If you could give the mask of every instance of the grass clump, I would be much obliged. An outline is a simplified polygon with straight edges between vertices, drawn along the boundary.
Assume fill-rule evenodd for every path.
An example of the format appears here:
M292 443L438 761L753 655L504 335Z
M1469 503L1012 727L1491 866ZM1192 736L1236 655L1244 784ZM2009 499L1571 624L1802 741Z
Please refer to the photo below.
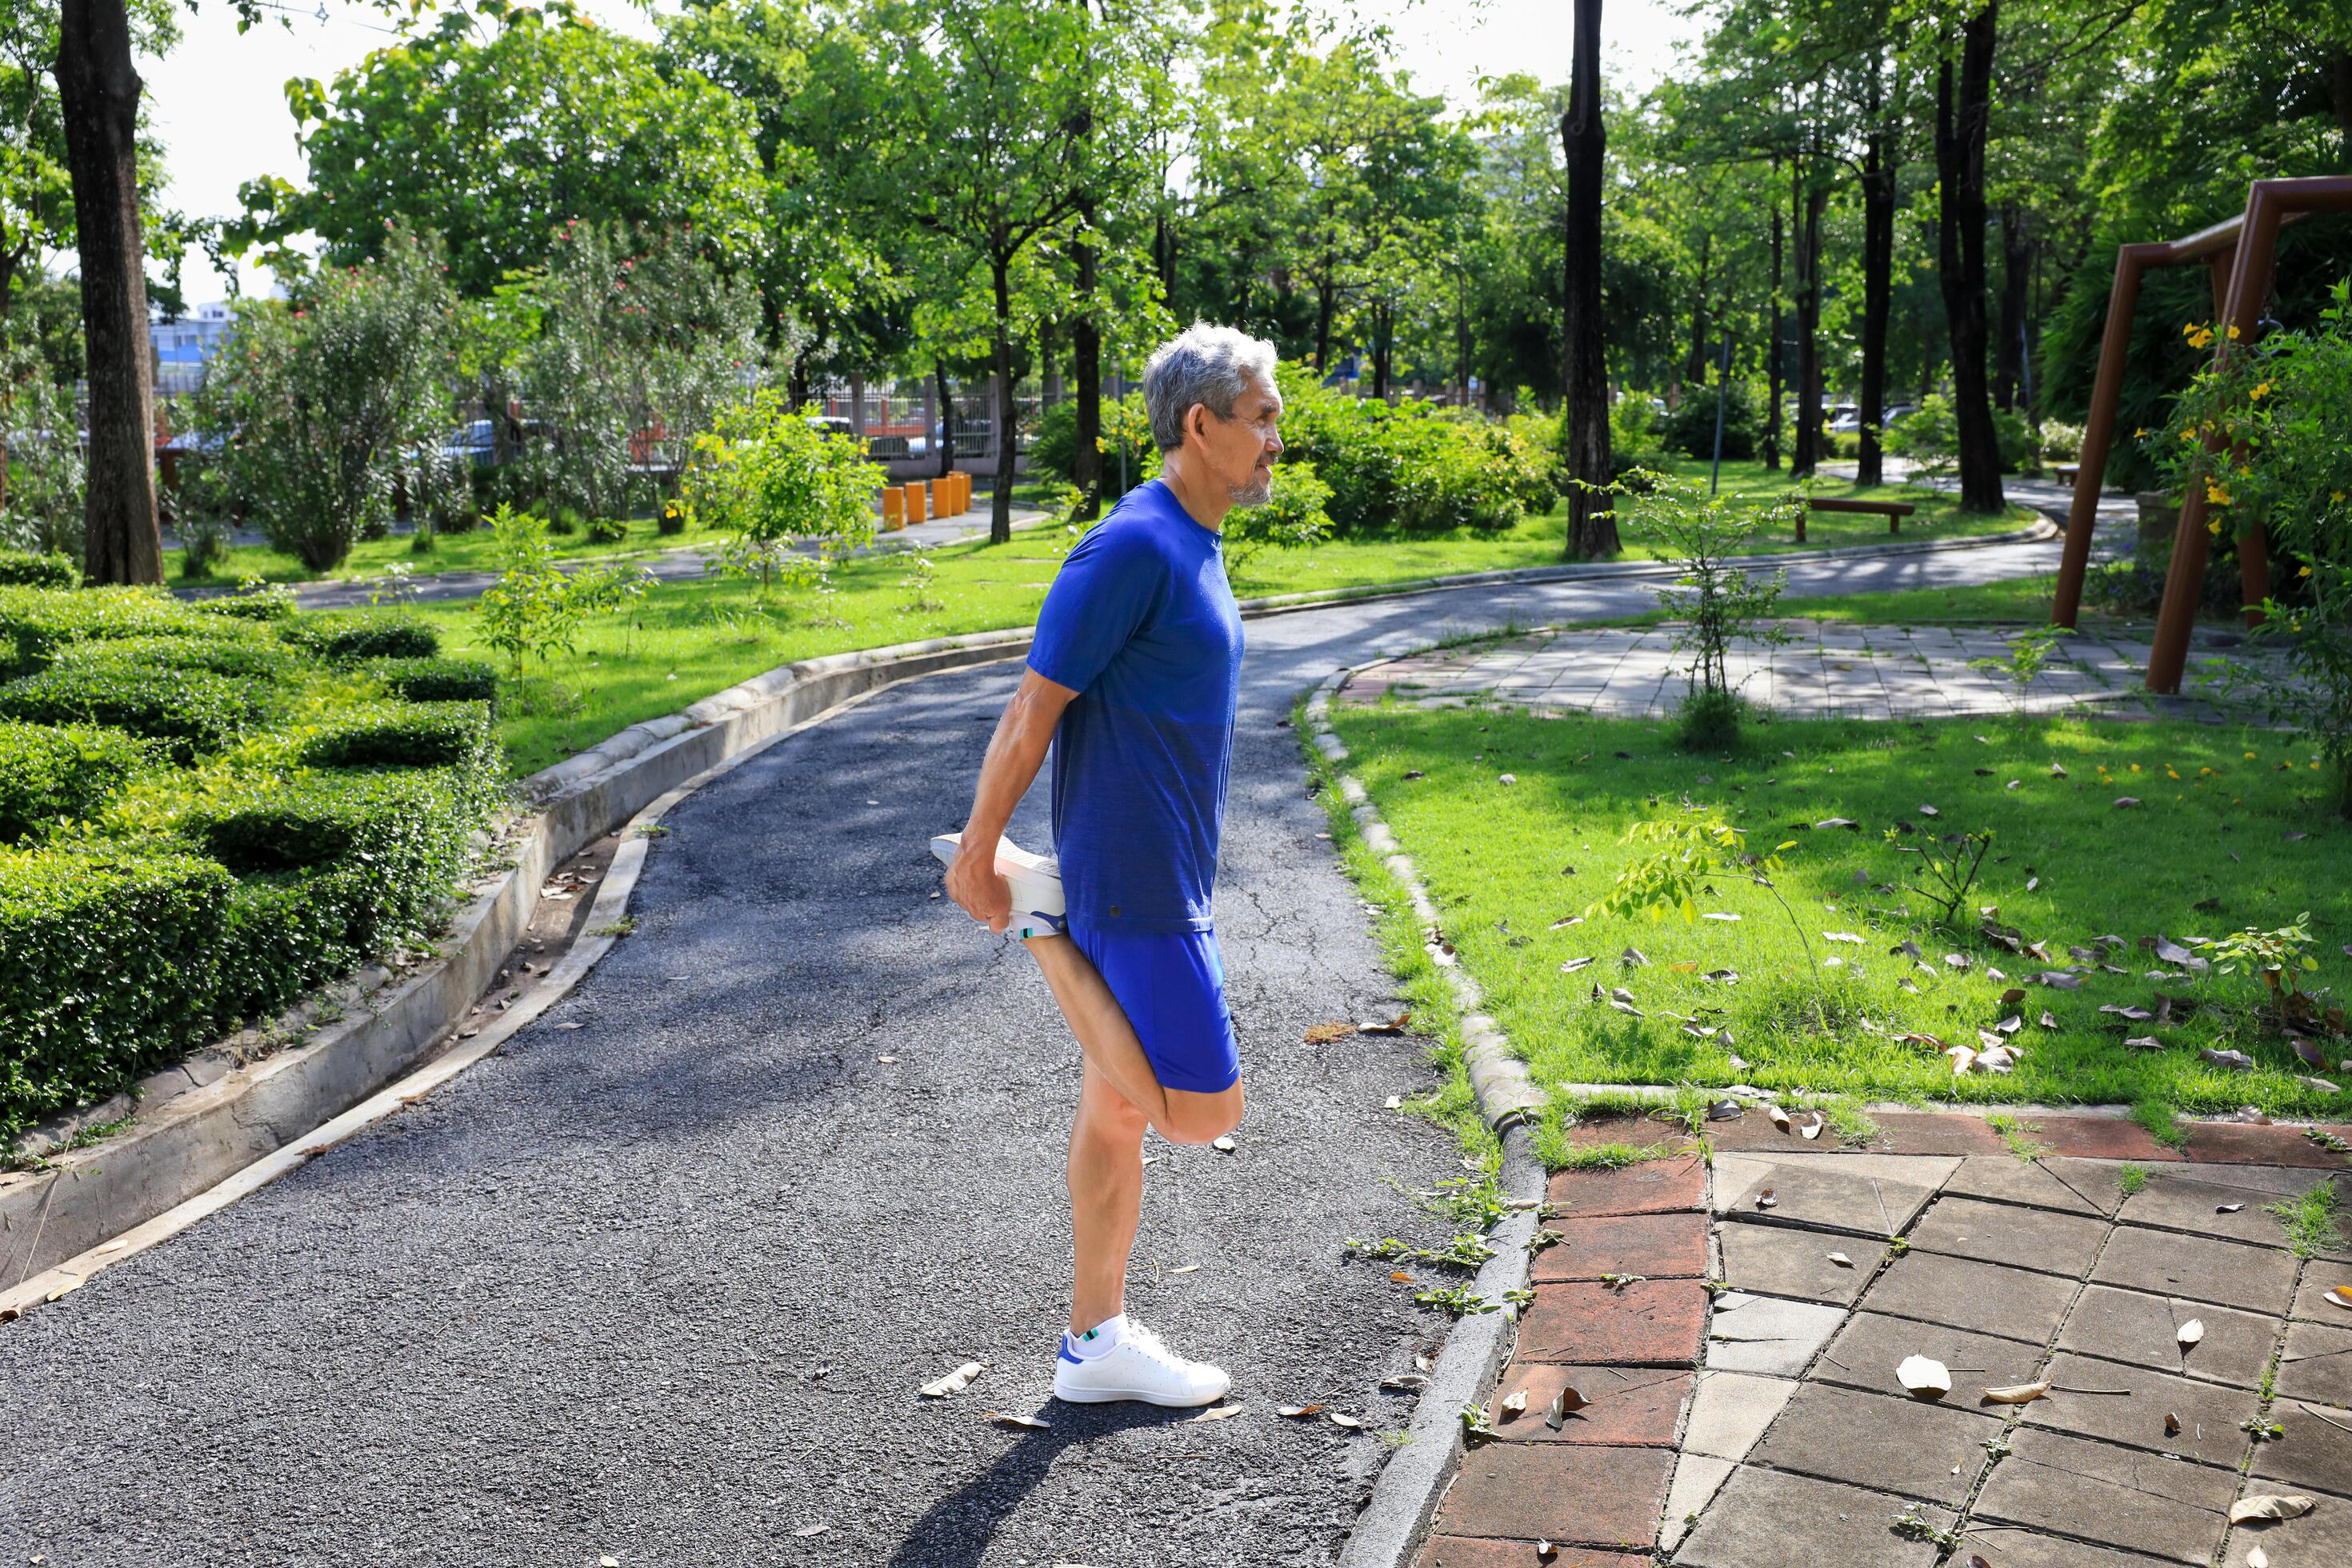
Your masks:
M2137 1163L2128 1162L2120 1165L2116 1172L2121 1195L2127 1198L2136 1194L2145 1188L2148 1176L2147 1169Z
M2287 1234L2290 1249L2299 1258L2308 1259L2324 1252L2341 1250L2345 1243L2337 1222L2340 1196L2333 1178L2323 1178L2304 1193L2267 1206L2266 1212L2277 1218Z

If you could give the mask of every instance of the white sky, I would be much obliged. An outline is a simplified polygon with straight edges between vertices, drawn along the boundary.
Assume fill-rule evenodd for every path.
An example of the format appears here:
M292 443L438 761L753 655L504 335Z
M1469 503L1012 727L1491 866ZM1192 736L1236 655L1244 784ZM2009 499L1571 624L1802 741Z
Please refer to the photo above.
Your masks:
M214 3L183 14L181 45L163 60L142 61L153 122L167 151L168 203L198 216L235 213L239 184L267 173L300 184L305 174L281 87L291 77L325 79L390 41L379 12L339 0L284 0L293 13L291 31L272 24L239 37L230 6ZM1567 76L1570 5L1564 0L1359 0L1361 14L1391 22L1399 40L1401 59L1420 84L1466 106L1475 101L1478 78L1521 70L1555 82ZM1666 0L1606 0L1602 28L1611 74L1624 85L1646 88L1671 67L1675 42L1697 37L1699 26ZM191 305L217 299L226 291L200 251L191 250L183 277ZM646 18L623 0L583 0L583 8L619 29L650 35ZM267 289L269 275L247 265L241 280L249 290Z

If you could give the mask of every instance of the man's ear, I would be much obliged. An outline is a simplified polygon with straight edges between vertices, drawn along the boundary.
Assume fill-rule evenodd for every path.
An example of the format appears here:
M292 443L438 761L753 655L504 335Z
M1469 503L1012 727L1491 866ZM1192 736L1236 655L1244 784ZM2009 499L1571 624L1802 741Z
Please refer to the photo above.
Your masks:
M1195 403L1187 409L1184 421L1187 432L1197 433L1205 443L1208 427L1207 422L1208 413L1205 404Z

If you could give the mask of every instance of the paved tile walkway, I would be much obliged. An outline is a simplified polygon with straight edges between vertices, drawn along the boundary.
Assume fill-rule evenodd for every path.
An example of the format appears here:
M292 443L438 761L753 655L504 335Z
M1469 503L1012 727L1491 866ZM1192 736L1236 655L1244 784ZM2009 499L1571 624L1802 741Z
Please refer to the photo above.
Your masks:
M2300 1258L2272 1206L2333 1180L2345 1161L2321 1141L2281 1126L2200 1126L2177 1152L2127 1121L2087 1115L2025 1117L2026 1159L1972 1115L1889 1113L1872 1151L1813 1149L1753 1110L1709 1128L1712 1161L1695 1149L1630 1168L1555 1175L1545 1226L1561 1238L1536 1255L1534 1300L1490 1404L1499 1436L1468 1451L1419 1560L1422 1568L1622 1568L1662 1563L1701 1568L2152 1568L2171 1563L2315 1568L2352 1552L2352 1312L2330 1292L2352 1282L2352 1244L2341 1234ZM2266 1494L2311 1500L2297 1519L2232 1525L2232 1504ZM1573 1131L1579 1142L1656 1142L1658 1126L1622 1118ZM1950 1392L1915 1398L1896 1373L1914 1355L1941 1363ZM2047 1381L2048 1394L2021 1405L1985 1402L1984 1390ZM1547 1412L1563 1387L1584 1402L1553 1428Z
M1797 619L1775 624L1792 639L1783 646L1743 642L1733 648L1727 671L1737 690L1759 705L1804 716L1880 720L2058 710L2088 703L2114 704L2137 711L2203 712L2211 706L2197 695L2153 700L2141 684L2150 649L2143 641L2084 636L2063 642L2022 697L2000 675L1971 668L1970 660L2009 656L2008 635L1999 628L1880 626ZM1501 700L1543 711L1576 710L1613 717L1645 717L1669 712L1687 692L1689 656L1673 651L1675 627L1548 629L1497 644L1434 651L1391 661L1357 675L1339 700L1370 704L1387 695L1423 706L1463 706L1475 700ZM2201 637L2190 668L2220 646Z

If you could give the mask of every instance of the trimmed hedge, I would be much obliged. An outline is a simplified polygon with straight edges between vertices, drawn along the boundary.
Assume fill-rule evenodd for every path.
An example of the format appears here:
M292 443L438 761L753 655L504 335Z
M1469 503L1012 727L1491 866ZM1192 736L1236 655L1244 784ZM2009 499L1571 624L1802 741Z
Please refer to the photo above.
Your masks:
M0 674L26 674L45 668L58 648L71 641L157 636L220 636L220 624L156 589L110 587L65 592L18 586L0 586L0 661L6 665Z
M372 663L366 670L403 700L420 702L457 700L493 701L497 691L497 673L490 666L473 660L452 658L384 659Z
M341 768L446 767L473 777L496 771L499 744L486 704L454 701L405 703L387 701L353 706L306 729L296 748L299 760L307 766Z
M47 1116L90 1103L184 1052L209 1033L230 933L235 879L223 866L189 854L144 852L112 844L0 852L0 1148Z
M280 712L283 707L274 689L264 682L235 679L201 670L101 665L95 667L61 666L0 686L0 717L38 723L101 725L163 742L173 760L184 764L224 750Z
M431 627L399 614L289 615L279 595L184 604L148 592L1 587L0 762L0 838L22 841L0 849L0 1153L41 1119L100 1100L398 942L418 939L444 919L475 838L502 794L503 761L487 700L496 677L479 664L437 658Z
M56 552L42 553L14 550L0 550L0 584L23 585L71 590L80 585L81 574L78 564L68 555Z
M291 644L322 658L337 661L373 658L427 658L440 654L438 632L429 622L395 612L347 611L299 616L283 624L279 635Z
M301 661L298 653L278 642L257 637L217 634L205 637L142 637L68 643L54 652L51 669L95 669L123 675L147 668L197 670L239 679L278 680L289 676Z
M198 611L216 616L263 622L277 622L291 618L297 611L297 599L291 585L278 584L232 595L208 596L188 602Z
M0 839L14 844L39 838L60 818L80 818L94 813L120 786L150 763L150 748L139 740L115 730L83 726L0 722Z

